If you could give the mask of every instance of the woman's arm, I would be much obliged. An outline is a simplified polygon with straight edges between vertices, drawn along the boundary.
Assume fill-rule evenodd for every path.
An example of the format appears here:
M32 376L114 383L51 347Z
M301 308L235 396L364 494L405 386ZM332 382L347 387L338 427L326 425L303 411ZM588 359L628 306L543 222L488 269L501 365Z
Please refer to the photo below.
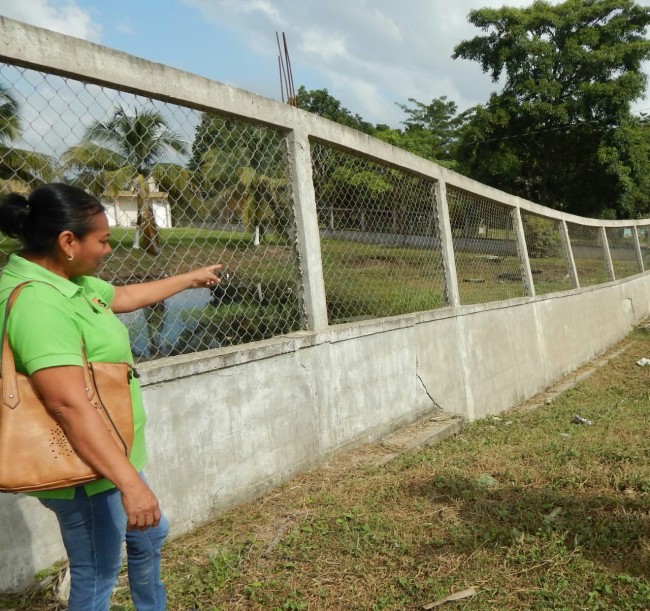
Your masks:
M127 517L128 528L144 530L159 523L161 515L157 499L153 493L143 481L122 450L115 442L94 405L89 401L85 391L85 383L82 366L59 366L39 370L30 375L37 392L41 395L46 407L61 425L71 444L82 458L94 469L114 484L121 491L122 501Z
M223 266L219 264L197 269L187 273L149 282L115 287L115 293L110 305L114 313L126 313L161 301L186 289L197 288L208 288L214 286L221 281L217 273Z

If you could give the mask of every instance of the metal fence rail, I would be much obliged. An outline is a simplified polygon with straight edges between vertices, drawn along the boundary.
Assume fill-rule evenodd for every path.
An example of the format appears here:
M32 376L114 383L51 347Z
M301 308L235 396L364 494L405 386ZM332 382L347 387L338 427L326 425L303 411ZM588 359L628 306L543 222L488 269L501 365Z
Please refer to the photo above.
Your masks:
M0 17L0 27L8 44L0 52L0 176L0 191L28 192L38 184L58 180L81 186L102 199L111 223L113 251L99 275L114 284L141 281L182 272L206 263L221 262L225 266L223 282L217 289L188 292L125 319L138 359L206 350L366 319L546 294L605 283L644 272L650 249L650 221L595 221L550 210L482 185L382 142L287 106L191 75ZM16 249L15 242L0 240L0 258Z

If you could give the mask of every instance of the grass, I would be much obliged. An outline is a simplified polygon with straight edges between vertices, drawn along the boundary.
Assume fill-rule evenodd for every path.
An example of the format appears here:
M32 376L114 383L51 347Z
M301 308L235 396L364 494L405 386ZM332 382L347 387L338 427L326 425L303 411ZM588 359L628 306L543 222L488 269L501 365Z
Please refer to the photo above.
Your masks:
M164 578L169 588L169 610L399 610L418 609L438 599L473 586L478 592L473 598L445 604L443 608L481 611L540 610L640 610L650 608L650 439L647 434L650 370L634 363L650 353L650 333L639 328L617 347L626 349L572 389L556 396L546 393L535 399L542 407L525 406L467 425L460 435L420 451L404 453L389 462L376 461L382 445L369 446L297 478L257 500L227 512L192 533L169 542L164 549ZM4 603L35 611L57 608L46 595L31 595ZM114 609L132 610L126 588L116 591ZM572 424L575 413L591 420L594 426Z

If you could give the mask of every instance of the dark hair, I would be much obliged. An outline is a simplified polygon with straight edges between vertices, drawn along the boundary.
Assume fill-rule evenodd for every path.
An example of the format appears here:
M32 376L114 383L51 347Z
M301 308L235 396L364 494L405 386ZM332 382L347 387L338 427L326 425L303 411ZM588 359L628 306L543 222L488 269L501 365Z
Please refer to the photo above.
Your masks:
M92 228L92 218L98 214L104 212L104 208L97 198L79 188L62 183L53 183L41 186L34 190L28 198L18 193L11 193L5 197L0 205L0 231L8 237L19 239L25 251L33 254L42 255L52 254L58 237L61 232L68 230L79 238L83 238Z

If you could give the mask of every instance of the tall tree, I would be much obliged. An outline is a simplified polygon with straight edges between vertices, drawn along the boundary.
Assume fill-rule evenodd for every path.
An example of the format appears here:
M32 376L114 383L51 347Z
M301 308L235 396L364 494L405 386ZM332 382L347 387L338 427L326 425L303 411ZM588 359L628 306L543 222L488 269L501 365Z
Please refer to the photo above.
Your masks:
M650 8L637 5L633 0L569 0L556 5L539 0L526 8L481 9L470 12L469 21L486 33L460 43L455 49L453 57L478 61L485 72L501 85L501 92L492 94L487 104L474 108L461 141L459 155L465 171L475 178L547 205L594 217L613 205L621 213L629 212L623 204L625 186L621 172L612 172L607 152L618 143L617 132L630 118L630 104L644 94L647 78L641 69L642 62L650 57L650 43L644 35L650 20Z
M464 115L458 115L456 103L447 99L446 95L432 100L428 105L410 97L409 102L413 105L397 104L407 114L407 119L402 122L405 126L404 137L408 149L421 156L434 160L450 162L454 157L457 137L464 120Z
M137 235L133 246L154 255L159 252L158 231L149 194L154 183L159 185L164 180L169 180L169 166L161 162L171 151L187 155L186 145L169 127L165 119L159 111L152 109L137 110L130 116L121 107L117 107L109 120L96 122L87 129L81 142L64 153L63 160L67 168L78 172L78 180L97 195L108 193L114 195L125 189L131 189L136 196L137 208ZM177 172L172 182L178 189L178 181L183 179L183 172Z
M465 120L465 114L457 114L457 106L455 102L447 100L446 95L432 100L428 105L409 97L410 105L396 103L408 117L402 122L404 129L393 129L385 125L380 124L375 127L374 136L391 144L409 151L419 156L436 162L452 169L456 168L455 156L458 136Z

